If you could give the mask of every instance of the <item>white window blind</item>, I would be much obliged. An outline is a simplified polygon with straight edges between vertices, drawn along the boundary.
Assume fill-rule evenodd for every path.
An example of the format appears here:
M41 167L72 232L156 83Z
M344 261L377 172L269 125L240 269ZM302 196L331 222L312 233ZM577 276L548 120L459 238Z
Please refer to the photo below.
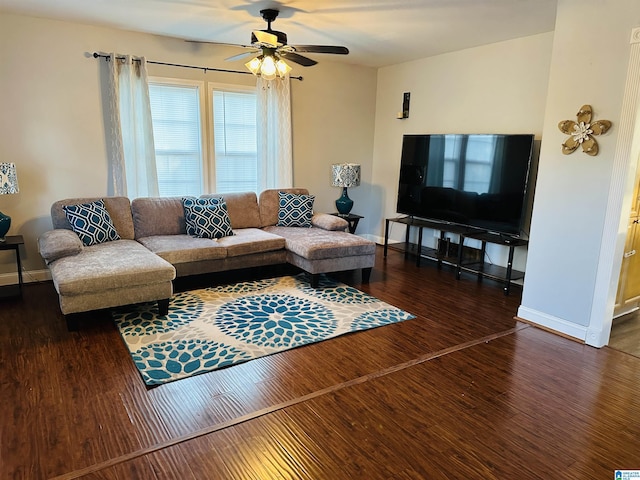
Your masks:
M213 123L215 154L215 172L216 184L215 191L219 193L251 191L257 191L258 187L257 174L256 102L255 92L236 92L213 90Z
M200 90L196 85L173 85L150 82L149 87L159 188L159 196L201 196L203 185L203 157L201 135Z

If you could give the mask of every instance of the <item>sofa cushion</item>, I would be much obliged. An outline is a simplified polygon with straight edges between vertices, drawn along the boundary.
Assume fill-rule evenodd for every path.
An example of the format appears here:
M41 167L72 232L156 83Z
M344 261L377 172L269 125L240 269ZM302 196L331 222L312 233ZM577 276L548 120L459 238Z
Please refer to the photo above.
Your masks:
M311 220L312 226L324 229L325 230L346 231L350 224L343 218L331 214L323 213L314 213L314 214Z
M44 232L38 239L38 251L47 264L59 258L76 255L82 251L84 246L78 235L72 231L65 229L55 229Z
M214 206L224 201L222 197L212 198L183 197L182 201L184 210L186 235L197 236L197 229L196 220L193 216L193 206Z
M225 203L222 202L216 205L195 205L190 208L190 216L195 225L195 232L197 237L204 238L213 238L217 239L233 235L233 232Z
M185 234L178 235L157 235L141 238L137 240L152 252L158 255L173 265L204 260L224 259L227 255L227 251L225 247L220 245L217 240L204 238L192 237Z
M85 246L89 246L106 242L120 239L102 199L93 202L74 205L65 205L63 209L73 230L78 236Z
M49 265L57 292L62 295L79 295L120 288L135 288L139 286L170 281L175 278L175 270L172 265L150 251L134 240L118 240L82 248L84 249L76 255L60 258Z
M277 226L288 227L303 227L307 228L311 227L311 221L313 214L313 203L316 196L289 193L280 191L282 192L278 192L279 198L279 205Z
M63 207L67 205L74 205L94 202L95 201L102 200L116 230L122 239L134 239L134 229L131 210L131 203L127 197L82 197L65 199L54 202L51 207L51 218L54 229L65 229L72 230Z
M261 223L261 226L273 226L278 223L279 201L279 197L278 193L281 192L308 195L309 193L307 189L297 188L290 188L284 189L268 189L260 193L259 200L259 207Z
M260 217L260 213L256 194L253 192L244 192L240 193L210 194L201 195L201 198L223 198L226 204L233 229L250 228L259 228L262 226Z
M316 260L354 256L375 254L375 243L353 234L339 231L328 231L318 228L302 229L294 227L283 227L274 226L265 227L265 231L284 237L286 241L286 249L309 260Z
M238 257L244 255L280 250L285 248L285 240L283 237L254 228L234 230L235 236L225 237L218 240L218 245L227 249L227 257Z
M186 230L183 203L181 197L141 197L132 200L131 207L136 239L157 235L175 235L184 234Z

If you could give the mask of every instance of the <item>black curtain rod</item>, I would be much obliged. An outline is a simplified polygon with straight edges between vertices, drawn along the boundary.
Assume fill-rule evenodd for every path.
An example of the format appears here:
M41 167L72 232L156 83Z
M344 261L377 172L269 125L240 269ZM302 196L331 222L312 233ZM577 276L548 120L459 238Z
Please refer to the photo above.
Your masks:
M228 73L232 73L249 75L253 75L253 73L247 71L243 71L223 69L207 67L195 66L180 64L161 62L147 60L147 63L151 64L169 66L202 70L206 73L208 71L212 71ZM110 59L110 55L102 54L94 51L93 56L95 58L101 58ZM304 77L300 76L290 76L290 78L302 81ZM118 59L123 59L126 57L115 57ZM134 61L139 61L139 59L134 59Z

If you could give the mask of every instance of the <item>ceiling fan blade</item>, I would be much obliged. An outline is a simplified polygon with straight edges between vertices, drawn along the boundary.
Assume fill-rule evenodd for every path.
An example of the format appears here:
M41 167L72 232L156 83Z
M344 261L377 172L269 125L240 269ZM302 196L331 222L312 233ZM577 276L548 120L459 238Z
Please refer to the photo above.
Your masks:
M188 39L184 41L188 43L207 44L225 46L254 49L257 48L252 45L234 44L222 42L209 41L199 40L190 40Z
M257 54L261 51L256 49L256 50L246 52L229 57L224 60L226 61L236 61L248 58Z
M348 47L338 46L310 45L295 45L291 47L293 47L296 52L322 53L333 54L341 54L345 55L349 53Z
M278 38L276 35L262 31L259 30L251 32L255 37L259 43L275 48L278 46Z
M315 65L319 62L303 56L293 52L279 52L280 56L286 59L299 64L306 67Z

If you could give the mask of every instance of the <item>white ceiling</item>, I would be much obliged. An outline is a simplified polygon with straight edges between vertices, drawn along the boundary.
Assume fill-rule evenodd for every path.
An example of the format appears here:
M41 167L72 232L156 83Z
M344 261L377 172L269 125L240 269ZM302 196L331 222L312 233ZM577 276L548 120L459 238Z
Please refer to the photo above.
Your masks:
M554 29L557 0L284 0L280 1L262 0L0 0L0 10L42 17L57 18L187 39L237 44L249 44L251 31L267 28L258 11L265 8L278 8L281 13L271 28L287 33L289 44L343 45L349 48L350 54L345 57L332 55L330 59L376 67L394 64L467 48L550 31ZM308 54L320 62L326 55ZM206 48L221 48L214 45Z

